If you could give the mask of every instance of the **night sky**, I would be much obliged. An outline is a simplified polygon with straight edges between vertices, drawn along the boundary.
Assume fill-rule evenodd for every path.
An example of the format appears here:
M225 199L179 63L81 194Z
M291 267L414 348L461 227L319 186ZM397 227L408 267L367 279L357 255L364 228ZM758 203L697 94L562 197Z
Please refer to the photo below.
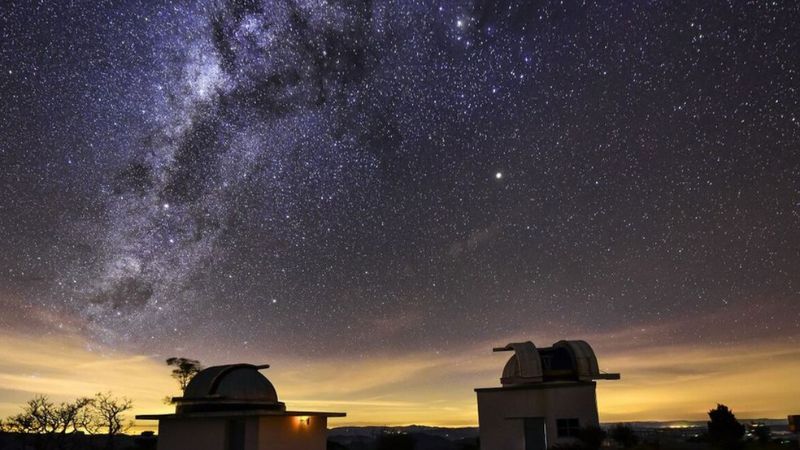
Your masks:
M102 359L113 352L146 356L156 362L168 356L196 357L205 362L346 361L422 360L444 354L481 355L511 339L535 339L544 346L563 338L596 338L599 357L658 348L759 352L799 346L800 332L800 8L795 2L541 1L300 0L290 1L5 1L0 8L0 329L8 342L72 342ZM503 358L482 378L480 384L496 384Z

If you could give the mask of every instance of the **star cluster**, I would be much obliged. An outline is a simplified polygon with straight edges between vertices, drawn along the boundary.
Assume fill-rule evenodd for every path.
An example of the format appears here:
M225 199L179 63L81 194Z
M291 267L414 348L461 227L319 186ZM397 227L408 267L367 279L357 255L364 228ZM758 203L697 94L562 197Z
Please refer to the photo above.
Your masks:
M332 354L444 349L513 335L546 334L557 337L636 329L644 346L670 341L727 343L760 338L799 337L800 257L800 136L798 55L800 8L791 2L696 2L255 0L190 2L109 0L96 2L6 1L0 8L0 133L0 301L3 326L21 330L36 324L48 333L67 326L101 343L167 352L180 348L204 358L226 358L232 349L256 347L268 353Z

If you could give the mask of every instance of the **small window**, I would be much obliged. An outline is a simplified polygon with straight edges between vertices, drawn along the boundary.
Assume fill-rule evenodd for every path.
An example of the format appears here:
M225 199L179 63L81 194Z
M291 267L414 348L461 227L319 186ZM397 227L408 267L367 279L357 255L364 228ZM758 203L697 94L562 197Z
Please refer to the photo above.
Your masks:
M557 425L557 433L559 438L564 438L569 437L576 438L579 436L580 428L579 420L576 418L571 418L569 419L557 419L556 423Z

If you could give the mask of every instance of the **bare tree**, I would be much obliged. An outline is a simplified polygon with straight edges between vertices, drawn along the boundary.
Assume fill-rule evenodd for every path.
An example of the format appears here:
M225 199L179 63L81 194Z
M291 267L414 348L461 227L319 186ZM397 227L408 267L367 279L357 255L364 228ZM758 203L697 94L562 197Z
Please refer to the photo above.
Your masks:
M27 411L17 414L6 419L3 424L3 432L16 433L20 441L22 448L28 448L29 441L34 437L34 433L38 433L38 423L31 414L28 414Z
M166 365L174 367L172 373L172 377L178 381L181 391L184 391L189 382L194 376L202 370L202 366L199 361L180 357L171 357L166 360Z
M610 429L609 433L610 437L625 449L629 449L635 447L639 441L638 437L631 426L623 424L618 424Z
M3 421L3 431L10 433L32 433L37 432L36 423L30 414L21 413L16 415L8 417L7 419Z
M132 409L133 405L130 399L124 398L116 398L110 393L97 393L93 401L93 419L88 426L91 432L104 432L108 435L107 448L114 449L114 436L122 433L130 427L130 423L125 420L124 413Z
M74 430L83 431L87 433L93 433L96 428L95 424L96 420L95 402L95 398L79 399L86 401L86 406L71 417L72 427Z
M45 396L37 396L27 402L22 414L28 416L31 420L35 432L46 434L54 433L58 427L56 423L55 405Z
M9 420L16 432L21 433L20 435L24 446L29 437L33 440L34 448L42 450L50 448L55 445L55 433L57 426L55 423L55 405L45 396L37 396L25 403L22 413L13 416Z
M92 413L93 399L87 397L77 398L74 402L62 402L58 407L54 408L54 419L53 424L58 434L56 441L59 449L73 448L76 444L75 439L70 436L86 430L87 419Z
M24 411L16 415L12 416L7 419L7 426L9 427L9 431L17 432L35 433L41 431L41 422L40 403L47 402L46 397L37 397L29 401L22 407Z
M93 398L81 397L72 402L63 402L57 405L46 396L37 396L27 402L22 408L22 412L0 422L0 431L12 433L17 433L22 441L22 448L28 448L30 442L38 450L82 448L80 443L73 435L82 432L95 434L100 433L108 435L108 448L113 449L115 436L125 431L131 425L126 420L124 414L132 408L132 402L126 398L116 398L110 393L98 393Z
M4 431L19 433L23 439L30 437L35 440L35 448L47 449L51 448L64 449L68 447L71 440L67 437L83 429L79 423L79 418L90 413L89 408L93 401L88 398L80 398L72 402L63 402L57 405L52 402L45 396L37 396L27 402L23 407L22 412L7 419L3 427Z

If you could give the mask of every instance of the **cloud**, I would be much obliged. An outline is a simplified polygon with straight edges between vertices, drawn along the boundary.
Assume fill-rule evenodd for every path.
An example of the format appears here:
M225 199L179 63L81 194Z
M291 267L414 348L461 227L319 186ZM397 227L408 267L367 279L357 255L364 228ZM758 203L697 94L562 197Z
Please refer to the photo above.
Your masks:
M387 355L380 357L320 358L312 360L280 357L269 360L264 356L250 355L250 361L271 363L272 367L264 372L276 386L279 396L291 409L345 411L349 417L332 422L332 426L378 424L400 425L416 423L447 426L476 425L477 417L474 388L499 385L499 376L508 355L491 353L491 346L510 339L497 339L489 342L455 348L448 352L423 352ZM741 417L782 417L792 412L800 392L793 375L800 369L800 350L793 345L769 346L754 342L733 346L697 346L667 345L649 348L613 348L603 342L604 336L584 336L591 342L599 342L598 358L602 367L622 373L621 381L598 382L598 401L602 421L703 419L707 410L719 402L729 405ZM135 404L134 414L169 411L169 407L160 402L165 396L175 394L176 386L160 356L114 352L104 349L90 349L82 338L68 335L32 338L5 334L0 336L0 382L3 386L0 417L14 413L23 399L38 394L48 394L58 401L107 390L132 398ZM202 361L209 366L221 361Z
M116 352L105 349L90 349L86 341L79 337L70 335L42 336L35 338L5 334L0 334L0 384L3 388L0 416L6 416L17 412L22 402L36 395L46 395L57 401L66 401L100 392L111 391L116 395L130 398L134 401L135 409L131 415L146 412L165 412L170 408L161 402L166 395L175 393L176 385L170 377L168 368L158 360L147 355Z
M747 344L734 346L682 346L653 348L636 352L608 355L604 360L608 365L619 368L624 374L620 382L602 384L599 389L599 400L604 421L633 420L704 419L706 411L718 403L723 403L733 408L740 417L783 417L793 409L792 399L800 397L800 389L792 379L800 366L800 350L791 345L779 346Z

